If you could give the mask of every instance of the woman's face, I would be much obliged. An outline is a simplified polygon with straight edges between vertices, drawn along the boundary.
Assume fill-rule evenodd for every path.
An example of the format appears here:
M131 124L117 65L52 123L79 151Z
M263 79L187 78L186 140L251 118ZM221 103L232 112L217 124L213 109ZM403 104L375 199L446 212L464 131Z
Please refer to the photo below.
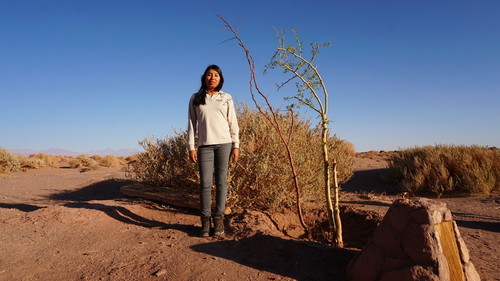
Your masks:
M204 78L207 86L207 90L212 91L219 85L220 81L220 77L217 71L212 69L209 69Z

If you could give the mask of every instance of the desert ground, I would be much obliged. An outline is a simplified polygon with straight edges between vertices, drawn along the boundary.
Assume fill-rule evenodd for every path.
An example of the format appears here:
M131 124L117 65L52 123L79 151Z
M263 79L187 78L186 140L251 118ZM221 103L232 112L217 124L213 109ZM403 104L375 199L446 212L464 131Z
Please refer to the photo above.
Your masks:
M298 237L293 230L297 220L292 212L273 216L252 210L239 210L226 217L227 232L224 237L199 238L198 231L199 219L195 210L177 207L161 202L126 196L120 192L120 187L132 183L125 176L124 168L101 168L88 171L64 168L46 168L0 175L0 280L344 280L346 266L364 244L367 237L381 219L393 200L401 197L395 186L384 182L380 177L387 165L387 159L380 155L358 154L355 160L355 176L342 186L341 201L346 247L342 249ZM436 199L447 203L470 251L471 259L483 280L500 280L500 259L497 251L500 239L500 199L497 191L490 195L474 196L460 196Z

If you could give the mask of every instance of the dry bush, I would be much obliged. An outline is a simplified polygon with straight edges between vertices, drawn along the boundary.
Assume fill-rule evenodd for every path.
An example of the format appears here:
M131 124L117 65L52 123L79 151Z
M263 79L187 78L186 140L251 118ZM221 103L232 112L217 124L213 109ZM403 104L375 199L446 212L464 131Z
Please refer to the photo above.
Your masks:
M104 157L105 156L97 155L93 155L89 157L91 158L97 162L100 162Z
M39 153L37 154L31 155L28 157L23 157L21 160L21 166L24 168L33 169L37 169L45 167L49 167L53 168L57 167L60 161L60 157L48 154L43 153Z
M488 194L494 189L499 187L500 173L500 152L496 149L490 149L478 146L454 146L438 145L434 146L419 147L405 150L393 154L389 165L391 178L400 184L402 190L416 194L431 193L440 196L446 193L456 192L474 194Z
M97 169L98 165L97 161L87 155L80 155L76 157L69 160L69 163L68 163L71 168L78 168Z
M94 159L99 162L97 163L101 166L106 167L119 167L125 164L125 159L124 157L120 157L113 155L106 155L108 156L99 157L99 159Z
M229 200L240 206L253 207L261 209L270 209L274 210L284 207L289 207L295 204L295 195L293 183L291 177L291 170L284 146L274 129L266 119L258 112L242 104L238 114L242 144L240 155L240 159L237 164L231 171ZM293 129L292 151L302 192L303 202L324 202L324 185L321 128L312 128L310 122L298 116ZM352 158L355 153L353 145L334 136L329 138L329 150L330 162L335 158L338 164L338 175L339 183L345 183L352 175ZM290 118L288 114L281 114L277 117L282 124L282 128L289 128Z
M0 147L0 173L7 173L19 171L21 167L19 158L18 156L11 153Z
M229 174L229 190L228 201L229 205L244 207L252 207L262 209L276 209L293 205L295 193L291 177L290 168L283 144L269 122L258 112L245 106L241 106L238 115L242 145L240 149L240 158L236 165L231 166ZM174 187L190 191L197 194L199 182L197 165L190 162L187 151L188 147L185 133L179 133L175 136L162 140L150 137L139 142L145 151L137 155L137 160L129 164L128 172L132 178L151 184ZM303 196L305 202L323 202L323 188L324 184L320 129L311 128L309 121L303 120L299 117L295 124L295 132L292 146ZM354 154L354 147L349 143L334 136L329 139L329 148L331 160L335 157L338 164L338 176L340 184L346 181L352 176L352 158ZM285 129L290 122L288 115L280 115L279 119Z
M129 162L126 173L134 179L148 183L153 185L174 187L192 192L196 192L198 187L198 179L197 166L189 161L187 152L188 146L185 133L179 133L175 136L163 140L152 137L147 137L138 143L146 150L134 156L136 159Z
M45 166L53 168L59 167L58 166L61 160L61 157L48 154L40 153L33 156L40 159L42 159L45 164Z
M125 163L128 163L133 162L138 160L138 155L136 154L132 155L130 155L126 157L125 158Z
M43 160L43 159L32 157L22 157L20 160L21 166L23 170L32 169L39 169L46 166L44 161Z
M55 156L56 158L57 163L63 164L61 163L67 163L69 162L74 158L70 156Z

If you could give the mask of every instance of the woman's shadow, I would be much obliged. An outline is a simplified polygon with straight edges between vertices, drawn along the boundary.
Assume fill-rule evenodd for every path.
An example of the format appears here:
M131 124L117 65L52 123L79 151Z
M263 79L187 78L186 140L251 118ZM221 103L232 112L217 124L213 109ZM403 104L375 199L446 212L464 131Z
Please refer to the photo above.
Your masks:
M270 272L297 280L345 280L345 269L350 260L356 255L358 251L351 249L336 248L310 242L292 240L268 235L261 233L255 235L236 240L226 240L199 244L189 247L194 251L222 258L262 271Z

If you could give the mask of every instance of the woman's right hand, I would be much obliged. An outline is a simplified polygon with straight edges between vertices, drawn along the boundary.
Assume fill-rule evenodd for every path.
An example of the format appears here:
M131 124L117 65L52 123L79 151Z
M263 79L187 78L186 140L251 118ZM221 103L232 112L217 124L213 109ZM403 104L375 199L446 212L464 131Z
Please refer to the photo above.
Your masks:
M190 150L189 153L190 160L194 163L197 163L198 158L197 155L197 151L195 150Z

